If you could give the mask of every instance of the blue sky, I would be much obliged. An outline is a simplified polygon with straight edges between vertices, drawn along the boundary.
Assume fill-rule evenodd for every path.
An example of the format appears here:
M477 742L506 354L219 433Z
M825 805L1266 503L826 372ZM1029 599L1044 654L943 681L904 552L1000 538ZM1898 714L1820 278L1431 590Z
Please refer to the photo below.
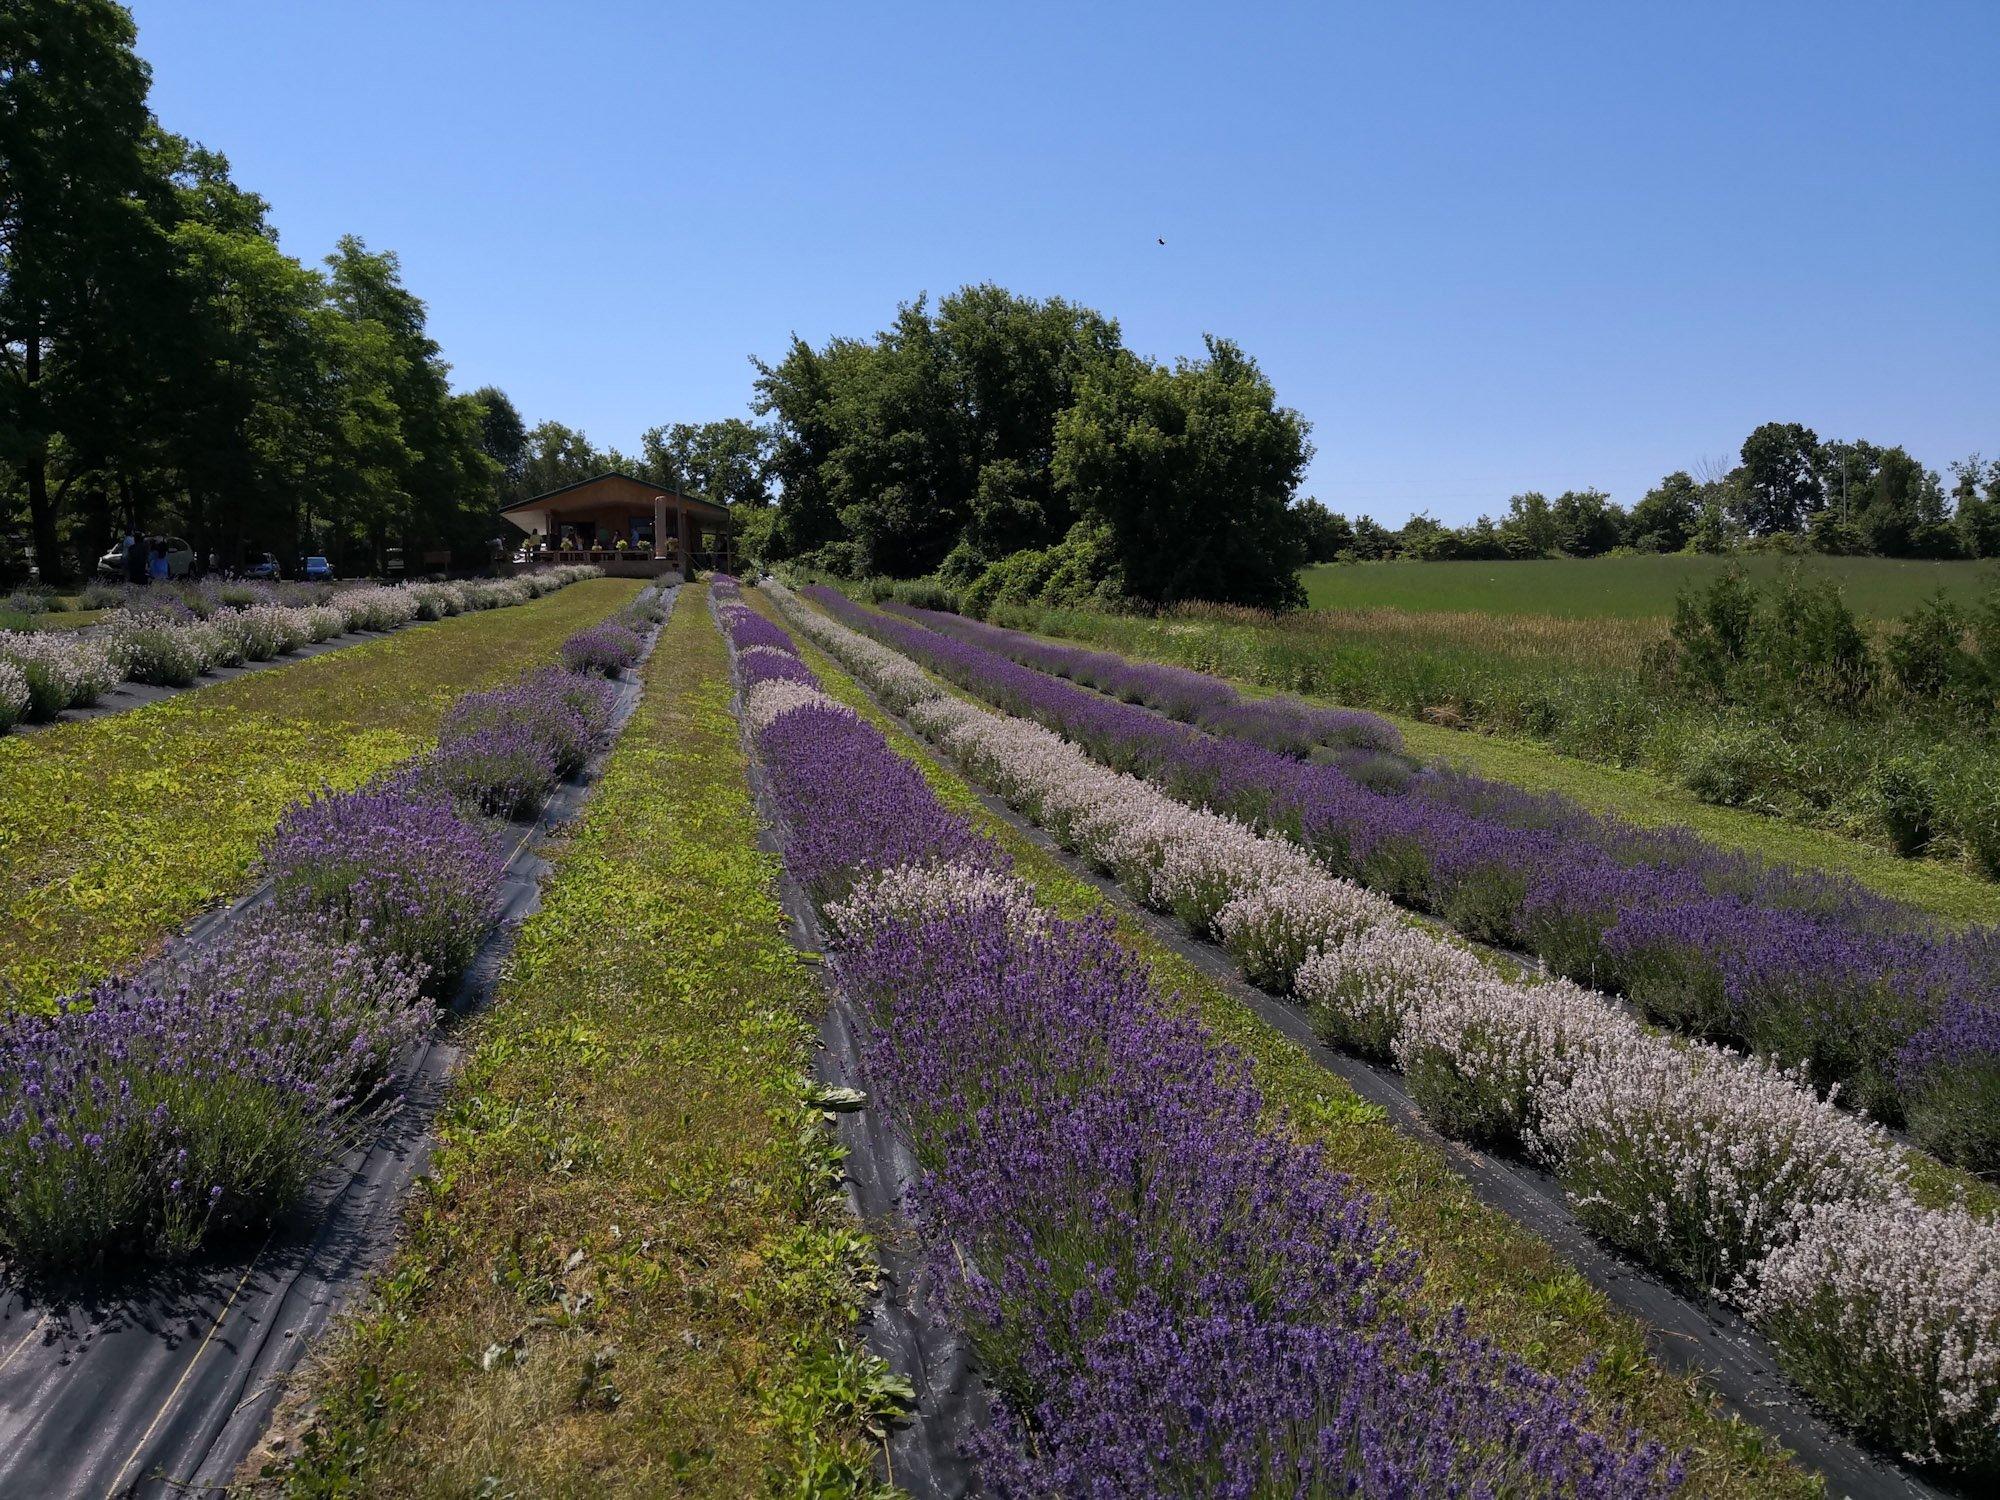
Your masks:
M1120 319L1128 344L1156 358L1198 353L1204 330L1242 342L1316 429L1307 490L1347 512L1467 520L1521 489L1597 485L1629 503L1664 472L1730 456L1753 424L1775 418L1905 446L1932 467L2000 441L2000 2L1245 5L677 5L620 0L525 4L447 0L138 0L134 7L162 121L229 155L240 181L268 198L287 250L316 259L345 231L399 254L461 385L500 384L532 421L553 416L629 451L647 425L744 413L753 354L884 326L898 301L979 280L1077 299Z

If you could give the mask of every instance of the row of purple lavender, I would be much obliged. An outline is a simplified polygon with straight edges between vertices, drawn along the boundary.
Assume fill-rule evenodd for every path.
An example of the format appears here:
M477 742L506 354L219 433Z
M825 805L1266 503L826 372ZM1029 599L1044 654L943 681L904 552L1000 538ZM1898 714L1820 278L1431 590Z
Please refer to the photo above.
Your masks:
M0 1249L20 1272L63 1275L134 1257L179 1258L272 1221L364 1125L407 1045L429 1034L439 1005L493 930L508 859L504 819L531 817L560 778L576 774L609 728L618 689L590 671L550 667L502 688L465 696L445 719L436 749L367 786L313 796L287 811L263 851L272 896L205 946L186 941L139 971L61 1000L51 1014L17 1014L0 1023ZM627 624L597 627L576 637L589 664L608 674L634 661L654 605L640 604Z
M1678 1281L1732 1298L1766 1331L1798 1381L1882 1448L1970 1474L2000 1468L2000 1233L1961 1207L1926 1206L1913 1191L1905 1159L1879 1128L1817 1096L1806 1080L1766 1062L1648 1031L1614 1001L1567 981L1510 982L1462 947L1411 927L1386 898L1331 875L1294 841L1177 800L1152 782L1103 766L1048 728L952 697L910 661L771 584L779 606L969 772L1152 906L1228 949L1254 983L1297 1001L1327 1043L1402 1067L1411 1099L1447 1135L1528 1155L1553 1172L1583 1224Z
M1247 1063L1164 999L1104 922L1065 922L1037 908L997 850L937 801L918 771L857 715L825 698L784 632L741 604L725 580L716 585L745 691L744 714L784 825L786 866L819 904L836 936L835 978L872 1018L864 1060L870 1088L908 1138L923 1170L908 1200L930 1273L998 1398L999 1426L975 1441L982 1481L994 1494L1357 1493L1655 1494L1677 1487L1680 1466L1596 1405L1576 1377L1550 1379L1467 1334L1460 1317L1425 1311L1413 1260L1364 1193L1269 1121Z
M921 615L924 625L867 611L831 589L811 589L818 603L999 707L1047 725L1107 765L1143 775L1181 799L1292 837L1338 874L1447 921L1469 937L1535 953L1560 975L1633 999L1653 1019L1694 1036L1780 1058L1889 1123L1907 1123L1916 1138L1941 1157L1981 1171L2000 1167L2000 931L1954 931L1844 879L1785 867L1709 845L1684 829L1645 829L1590 813L1573 803L1440 768L1402 769L1370 746L1314 761L1234 735L1225 721L1217 734L1163 717L1188 700L1187 670L1127 664L1119 700L1050 676L1107 677L1102 657L946 616ZM1011 659L1033 653L1034 669Z

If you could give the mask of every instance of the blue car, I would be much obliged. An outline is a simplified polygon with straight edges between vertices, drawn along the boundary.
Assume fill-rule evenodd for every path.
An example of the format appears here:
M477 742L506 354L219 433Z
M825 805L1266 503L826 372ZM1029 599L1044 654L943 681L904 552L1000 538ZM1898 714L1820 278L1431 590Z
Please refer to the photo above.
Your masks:
M333 569L328 559L324 556L315 555L305 558L303 573L304 578L309 581L324 582L331 581L333 577Z

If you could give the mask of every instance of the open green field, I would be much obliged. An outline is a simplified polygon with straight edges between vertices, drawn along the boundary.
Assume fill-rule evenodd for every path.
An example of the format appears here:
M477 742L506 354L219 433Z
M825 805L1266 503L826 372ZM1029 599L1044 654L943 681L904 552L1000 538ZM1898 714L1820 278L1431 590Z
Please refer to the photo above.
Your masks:
M1864 619L1896 619L1940 588L1967 603L2000 578L2000 567L1992 562L1939 562L1870 558L1675 555L1505 562L1392 562L1319 565L1300 575L1314 609L1373 609L1594 618L1646 619L1671 615L1677 593L1690 583L1702 585L1734 565L1761 585L1798 566L1808 578L1828 578L1841 587L1850 606Z
M0 1006L38 1005L140 957L205 907L232 894L246 882L260 844L289 804L322 787L350 788L427 746L448 706L462 695L512 678L525 668L551 662L567 636L610 615L641 590L637 580L584 581L524 605L465 615L400 631L383 639L195 691L129 712L0 739Z

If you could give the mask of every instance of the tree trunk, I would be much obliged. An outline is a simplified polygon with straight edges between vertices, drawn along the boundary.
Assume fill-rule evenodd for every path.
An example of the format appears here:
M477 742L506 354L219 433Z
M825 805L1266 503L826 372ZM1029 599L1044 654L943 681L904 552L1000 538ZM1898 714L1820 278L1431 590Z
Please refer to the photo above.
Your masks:
M48 486L46 437L38 433L24 466L29 501L33 542L40 580L47 584L66 582L69 574L63 558L59 557L56 530L56 505ZM27 331L25 354L25 382L31 392L38 392L41 369L41 339L39 318L32 318Z

